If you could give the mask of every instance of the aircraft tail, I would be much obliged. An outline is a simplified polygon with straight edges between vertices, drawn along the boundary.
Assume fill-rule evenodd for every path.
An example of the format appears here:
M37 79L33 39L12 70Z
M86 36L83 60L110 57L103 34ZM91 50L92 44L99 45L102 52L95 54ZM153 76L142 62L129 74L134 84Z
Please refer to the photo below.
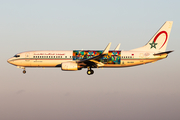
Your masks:
M161 52L165 52L167 45L171 30L173 22L174 21L166 21L164 24L152 38L145 46L135 49L132 50L135 51L150 51Z

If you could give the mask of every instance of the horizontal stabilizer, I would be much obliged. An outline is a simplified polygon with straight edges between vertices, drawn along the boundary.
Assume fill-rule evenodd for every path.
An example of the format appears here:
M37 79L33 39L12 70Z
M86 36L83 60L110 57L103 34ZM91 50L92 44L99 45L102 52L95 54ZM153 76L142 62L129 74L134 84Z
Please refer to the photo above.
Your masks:
M163 52L152 54L155 56L166 54L168 54L174 51L165 51L167 52Z

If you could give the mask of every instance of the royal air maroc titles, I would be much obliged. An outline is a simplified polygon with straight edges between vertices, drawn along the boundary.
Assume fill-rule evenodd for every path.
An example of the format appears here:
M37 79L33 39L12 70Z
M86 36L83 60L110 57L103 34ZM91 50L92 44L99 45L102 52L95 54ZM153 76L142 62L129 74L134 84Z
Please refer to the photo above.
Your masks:
M127 51L125 51L119 50L120 43L114 50L109 50L111 45L111 43L110 42L104 50L80 50L58 51L34 51L22 52L15 55L12 58L8 59L8 63L9 63L23 69L23 73L25 74L26 72L26 68L31 67L59 67L62 69L60 70L69 71L75 71L80 70L84 68L87 68L87 75L91 75L95 72L91 69L98 68L117 68L133 66L140 65L148 63L153 63L159 60L163 59L167 57L169 53L174 52L172 51L166 51L166 49L172 26L173 22L171 21L166 21L164 24L158 31L149 41L145 46L134 49Z

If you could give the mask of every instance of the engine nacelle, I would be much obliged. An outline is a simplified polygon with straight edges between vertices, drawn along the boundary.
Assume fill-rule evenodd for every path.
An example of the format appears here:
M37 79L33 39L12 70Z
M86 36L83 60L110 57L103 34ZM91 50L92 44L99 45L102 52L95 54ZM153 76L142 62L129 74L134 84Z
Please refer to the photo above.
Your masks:
M67 71L74 71L78 70L78 66L76 62L63 62L61 65L61 69Z

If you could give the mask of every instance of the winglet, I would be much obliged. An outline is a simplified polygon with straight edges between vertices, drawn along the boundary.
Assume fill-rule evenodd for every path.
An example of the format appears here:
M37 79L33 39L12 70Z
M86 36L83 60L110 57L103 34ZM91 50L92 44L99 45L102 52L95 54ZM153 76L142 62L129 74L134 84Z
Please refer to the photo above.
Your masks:
M105 49L102 54L108 54L111 44L111 42L110 42Z
M120 44L120 42L115 49L115 51L119 50Z

